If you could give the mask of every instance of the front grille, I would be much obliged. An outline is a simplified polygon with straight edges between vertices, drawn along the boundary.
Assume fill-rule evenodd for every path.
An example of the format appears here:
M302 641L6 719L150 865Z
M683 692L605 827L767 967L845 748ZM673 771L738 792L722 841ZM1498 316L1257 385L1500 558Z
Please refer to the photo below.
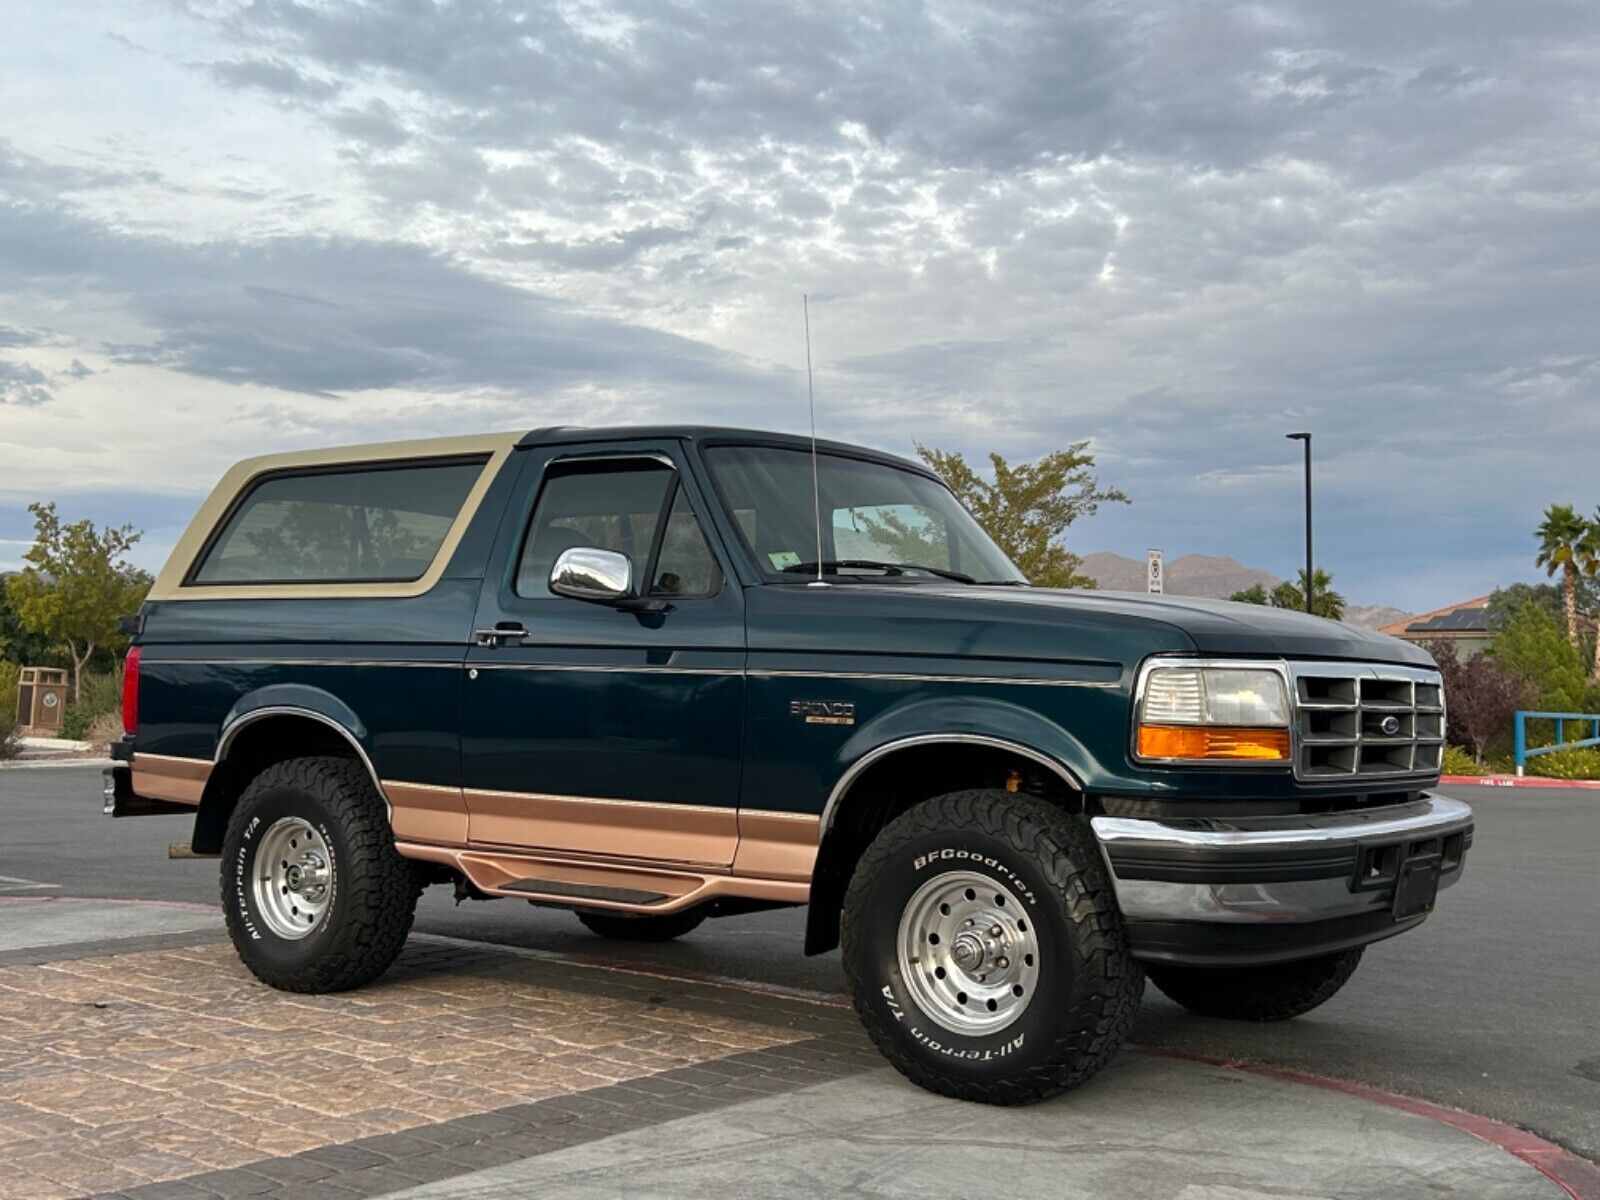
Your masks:
M1289 664L1296 708L1295 774L1307 782L1372 781L1419 776L1435 776L1440 772L1444 742L1445 716L1441 676L1436 671L1392 666L1325 663Z

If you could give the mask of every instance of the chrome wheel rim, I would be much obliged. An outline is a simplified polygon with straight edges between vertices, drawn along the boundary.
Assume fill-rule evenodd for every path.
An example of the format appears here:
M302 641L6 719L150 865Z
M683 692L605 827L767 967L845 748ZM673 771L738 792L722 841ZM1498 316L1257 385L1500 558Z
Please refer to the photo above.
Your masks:
M305 821L296 817L283 817L272 824L261 838L256 856L252 890L258 916L277 937L296 941L311 934L327 915L333 891L334 863L330 848L321 834Z
M1032 920L1009 888L979 873L965 871L942 874L923 883L904 908L897 938L900 972L914 1002L929 1018L950 1032L971 1036L991 1034L1007 1028L1023 1014L1036 991L1039 971L1038 937Z

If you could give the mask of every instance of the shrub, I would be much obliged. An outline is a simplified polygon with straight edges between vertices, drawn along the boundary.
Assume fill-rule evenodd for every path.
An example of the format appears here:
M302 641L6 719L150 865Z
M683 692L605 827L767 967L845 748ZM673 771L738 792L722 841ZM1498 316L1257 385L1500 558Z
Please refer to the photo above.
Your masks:
M122 669L119 663L112 671L84 675L78 700L74 707L82 710L89 716L86 725L102 714L120 711L122 686Z
M90 713L80 706L68 706L63 716L61 727L54 736L69 740L82 741L86 736L89 726L97 714Z
M20 740L14 710L0 711L0 761L17 757L21 751Z
M1476 776L1482 773L1483 769L1468 750L1455 745L1447 745L1445 748L1441 773L1447 775Z
M0 660L0 713L15 722L18 697L18 684L21 669L19 665L11 661Z
M1525 768L1526 774L1558 779L1577 780L1589 780L1600 779L1600 748L1583 748L1561 751L1528 759Z
M120 714L115 712L98 714L90 723L82 740L87 741L93 749L106 752L111 744L121 739L124 732Z
M1470 750L1475 761L1480 767L1490 749L1508 747L1511 738L1515 711L1531 707L1537 692L1536 686L1524 673L1510 668L1495 656L1481 655L1465 660L1458 659L1448 645L1430 643L1427 648L1439 666L1443 680L1448 718L1446 736L1451 744Z

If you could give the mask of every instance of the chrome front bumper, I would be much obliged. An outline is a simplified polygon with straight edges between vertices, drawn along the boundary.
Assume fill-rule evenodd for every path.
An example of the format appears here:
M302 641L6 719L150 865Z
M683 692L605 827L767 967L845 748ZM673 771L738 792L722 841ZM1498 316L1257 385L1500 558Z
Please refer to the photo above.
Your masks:
M1430 796L1409 804L1351 812L1286 817L1153 819L1100 816L1090 821L1110 871L1135 956L1151 960L1213 965L1284 961L1362 944L1412 928L1431 912L1431 902L1416 912L1395 897L1417 873L1436 871L1439 889L1458 881L1474 829L1471 808L1445 796Z

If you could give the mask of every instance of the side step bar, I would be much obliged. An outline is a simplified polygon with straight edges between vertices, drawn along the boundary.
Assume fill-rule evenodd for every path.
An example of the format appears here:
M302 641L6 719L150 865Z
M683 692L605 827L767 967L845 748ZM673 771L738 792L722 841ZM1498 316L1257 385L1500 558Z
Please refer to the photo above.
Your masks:
M805 904L809 895L808 881L734 875L726 868L706 864L650 863L584 858L552 852L485 848L462 848L401 841L396 848L406 858L437 864L464 876L473 889L485 895L517 898L552 906L654 914L673 913L724 899L772 904Z
M646 906L659 904L671 898L668 894L625 887L571 882L550 879L524 878L501 884L500 891L511 893L532 893L575 900L594 900L614 904Z

